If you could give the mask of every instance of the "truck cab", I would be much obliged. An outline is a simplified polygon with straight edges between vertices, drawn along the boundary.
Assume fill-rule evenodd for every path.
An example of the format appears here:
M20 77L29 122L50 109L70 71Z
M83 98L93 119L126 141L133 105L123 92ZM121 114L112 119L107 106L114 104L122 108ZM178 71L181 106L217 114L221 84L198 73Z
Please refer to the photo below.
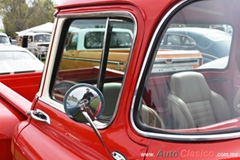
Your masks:
M132 159L192 159L196 160L209 159L240 159L239 145L240 141L240 112L239 108L240 90L240 70L239 41L240 29L239 10L240 4L239 0L197 0L193 1L153 0L144 1L132 0L96 0L84 1L66 0L56 8L54 27L39 90L31 104L26 102L19 107L21 112L27 111L27 114L23 115L16 111L15 115L21 115L13 131L12 139L0 140L11 146L11 154L5 155L11 158L18 159ZM94 51L86 52L87 58L79 57L74 59L68 65L64 62L66 51L69 46L68 39L73 27L89 29L96 28L104 28L103 35L97 42L101 42L98 62L89 67L84 64L95 59ZM214 24L230 25L233 29L228 42L229 46L219 45L213 53L218 54L224 50L224 57L213 55L212 48L215 42L221 41L223 37L215 34L207 34L204 39L185 34L181 36L171 36L171 42L168 56L165 48L161 45L165 36L170 28L184 28L188 30L190 26L200 30ZM116 63L111 60L111 43L114 39L114 32L116 28L124 30L129 28L132 32L131 45L126 57L125 70L117 70L109 66ZM197 55L201 58L202 54L195 48L188 49L194 46L203 47L208 57L216 57L203 64L198 59L190 58ZM77 48L73 48L69 54L69 60L79 53ZM15 104L15 100L8 96L8 106ZM210 29L211 33L215 33L217 29ZM182 42L174 49L177 41ZM122 60L124 56L119 55L118 59ZM7 97L2 91L1 97ZM68 69L64 66L74 66ZM188 47L187 53L184 47ZM90 38L97 38L95 35Z
M46 55L48 51L48 47L50 42L51 35L50 33L38 32L21 32L17 37L17 45L28 49L30 51L37 57L38 57L40 60L42 56L46 56Z

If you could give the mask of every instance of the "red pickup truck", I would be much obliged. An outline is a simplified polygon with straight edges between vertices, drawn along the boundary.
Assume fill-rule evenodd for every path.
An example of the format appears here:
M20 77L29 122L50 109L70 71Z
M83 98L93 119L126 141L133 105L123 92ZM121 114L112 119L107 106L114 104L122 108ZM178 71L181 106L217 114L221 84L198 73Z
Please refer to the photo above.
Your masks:
M240 59L239 52L240 18L240 0L197 0L193 1L171 0L150 0L146 1L132 0L89 0L85 1L65 0L56 9L54 27L45 65L38 91L30 93L26 96L35 98L32 100L11 89L11 84L0 83L0 159L30 160L35 159L51 160L56 159L122 159L191 159L198 160L228 159L235 160L240 159L240 102ZM67 69L62 69L63 61L63 54L66 50L69 35L73 28L83 29L90 28L104 28L104 33L89 34L83 41L85 46L96 45L90 42L101 42L101 60L92 67L82 67ZM133 34L125 71L110 69L107 65L113 63L109 58L109 46L118 44L117 37L113 31L115 28L130 29ZM209 57L209 63L202 64L196 59L181 56L184 52L178 52L177 56L173 54L161 61L157 60L166 48L171 50L189 50L204 49L203 58ZM166 35L166 31L171 27L178 28L193 28L201 30L200 34L205 35L175 33ZM221 31L221 34L210 34L217 29L208 30L213 25L227 26L232 30L231 34ZM76 58L70 63L85 64L82 59ZM201 64L199 68L192 67L192 64ZM77 43L78 38L73 36L72 40ZM89 56L85 61L91 58L92 53L89 51ZM202 28L209 28L205 33ZM224 51L224 58L219 54ZM217 43L219 47L214 47Z

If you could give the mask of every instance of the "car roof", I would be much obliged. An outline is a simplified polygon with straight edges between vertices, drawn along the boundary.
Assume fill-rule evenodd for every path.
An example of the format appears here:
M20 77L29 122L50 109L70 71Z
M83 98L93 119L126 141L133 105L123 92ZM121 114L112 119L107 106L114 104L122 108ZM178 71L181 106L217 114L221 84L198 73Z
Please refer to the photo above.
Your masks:
M26 49L22 47L14 45L0 45L1 47L0 46L0 51L24 51L31 52Z
M185 27L181 28L169 28L166 33L170 33L179 34L187 35L193 38L203 37L207 37L209 39L213 41L231 41L232 38L231 35L223 31L217 29L207 28L189 27Z
M7 34L0 32L0 35L3 35L7 36Z
M204 35L211 33L225 34L230 36L230 35L223 31L221 31L217 29L207 28L191 27L181 27L183 28L179 27L181 28L170 28L166 31L169 32L185 32L192 33L196 33Z
M45 32L21 32L23 33L18 33L18 36L29 36L42 35L47 35L51 36L51 33Z

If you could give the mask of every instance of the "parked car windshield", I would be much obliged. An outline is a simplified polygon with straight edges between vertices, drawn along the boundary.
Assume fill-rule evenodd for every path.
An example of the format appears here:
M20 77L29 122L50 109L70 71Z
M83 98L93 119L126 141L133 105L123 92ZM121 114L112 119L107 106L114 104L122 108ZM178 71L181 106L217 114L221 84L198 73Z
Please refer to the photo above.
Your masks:
M21 73L25 72L29 72L42 71L44 66L43 62L42 62L38 59L29 51L18 46L12 45L8 45L6 46L2 46L0 49L0 74Z
M34 37L34 41L37 42L50 42L50 37L52 36L44 34L43 34L41 35L35 35Z
M10 44L10 41L8 37L6 36L4 36L0 35L0 44Z

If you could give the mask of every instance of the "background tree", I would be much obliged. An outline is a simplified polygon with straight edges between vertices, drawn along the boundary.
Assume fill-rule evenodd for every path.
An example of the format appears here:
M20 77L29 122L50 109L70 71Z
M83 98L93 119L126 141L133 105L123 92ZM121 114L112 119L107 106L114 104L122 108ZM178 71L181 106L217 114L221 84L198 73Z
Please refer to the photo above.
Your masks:
M13 37L17 34L15 32L27 29L47 22L53 22L53 15L55 11L53 3L51 0L21 0L0 0L0 12L2 16L3 24L6 32L9 36Z
M32 7L29 8L29 14L33 16L29 17L30 19L29 26L33 27L38 25L43 24L47 22L53 22L54 18L53 15L55 11L53 3L51 0L34 0L32 3Z

